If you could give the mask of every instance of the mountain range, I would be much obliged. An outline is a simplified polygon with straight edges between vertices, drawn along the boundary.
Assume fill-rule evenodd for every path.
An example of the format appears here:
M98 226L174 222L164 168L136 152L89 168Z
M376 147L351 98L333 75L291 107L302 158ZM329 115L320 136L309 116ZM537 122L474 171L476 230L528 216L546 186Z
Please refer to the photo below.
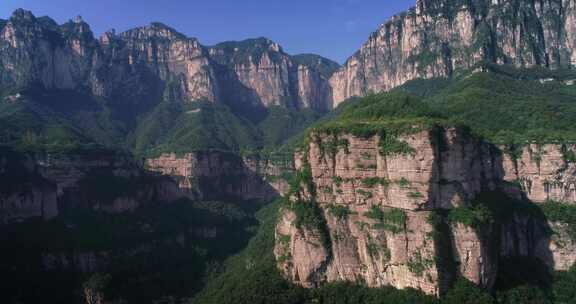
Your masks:
M63 24L23 9L16 10L8 20L0 20L0 228L0 287L6 303L177 303L376 303L383 300L402 303L570 303L576 278L576 144L576 70L576 2L572 0L416 0L416 6L385 21L343 65L314 54L290 55L268 37L224 42L209 47L159 22L118 33L110 31L96 37L80 16Z

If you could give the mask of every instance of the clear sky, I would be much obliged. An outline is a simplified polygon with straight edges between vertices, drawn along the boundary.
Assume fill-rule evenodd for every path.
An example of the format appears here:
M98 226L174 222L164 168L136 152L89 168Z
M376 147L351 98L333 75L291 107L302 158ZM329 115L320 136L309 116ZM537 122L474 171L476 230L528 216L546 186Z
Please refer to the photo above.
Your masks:
M154 21L162 22L191 37L197 37L205 46L228 40L238 40L263 36L280 43L289 54L308 53L316 53L342 63L357 50L373 31L391 16L406 9L415 4L415 0L231 0L0 0L0 18L7 19L16 8L23 8L31 11L37 16L49 15L60 24L80 14L90 24L96 35L113 28L120 32L136 26L146 25Z

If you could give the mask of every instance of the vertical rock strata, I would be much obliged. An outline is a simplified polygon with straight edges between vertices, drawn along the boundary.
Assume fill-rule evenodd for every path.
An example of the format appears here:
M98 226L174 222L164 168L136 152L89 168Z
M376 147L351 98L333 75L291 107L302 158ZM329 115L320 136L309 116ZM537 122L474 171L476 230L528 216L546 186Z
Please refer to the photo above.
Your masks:
M38 85L46 89L80 90L90 92L96 96L125 103L161 102L164 93L180 102L204 101L225 103L246 107L251 105L261 107L280 106L293 109L309 108L324 111L331 109L331 90L327 80L338 65L322 57L318 64L299 61L283 52L279 45L265 38L254 39L238 42L227 42L211 47L202 46L198 40L188 37L161 23L154 23L117 34L112 30L95 39L88 25L81 18L59 25L47 17L36 18L31 12L19 9L6 21L1 20L0 35L0 87L25 88Z
M46 153L42 154L18 153L0 148L0 179L2 186L0 190L0 223L36 217L49 220L57 216L64 210L83 208L115 213L134 210L138 207L148 203L169 202L180 198L183 194L176 183L170 179L146 172L126 156L111 152L55 154Z
M381 26L330 80L335 106L349 97L364 95L372 91L377 92L390 89L416 78L448 77L459 70L468 69L481 61L525 67L540 66L552 68L570 67L576 64L575 60L576 34L575 29L576 5L573 0L541 1L488 0L474 1L418 0L415 7L406 12L393 17Z
M537 162L530 155L537 145L525 146L520 157L515 159L489 144L474 138L463 129L435 127L402 135L395 139L404 149L391 151L379 135L364 137L350 134L312 133L307 151L299 154L296 164L301 175L309 174L309 179L302 182L301 187L291 194L291 203L282 210L277 224L275 253L279 267L288 279L309 288L330 281L361 281L372 287L389 285L399 288L417 288L429 294L441 294L458 274L488 289L494 284L499 256L533 256L541 259L555 269L565 269L573 263L573 255L568 251L575 248L569 237L563 239L564 248L549 239L547 233L533 234L537 239L531 239L522 232L529 228L544 231L547 224L563 232L562 224L538 222L519 214L515 215L515 219L505 223L488 223L476 226L469 226L449 220L442 214L456 208L467 208L481 193L499 191L518 197L526 197L539 204L551 199L574 203L572 183L576 166L563 158L559 151L575 148L558 145L546 145L537 147L542 153ZM316 207L317 222L308 220Z
M287 192L288 184L284 176L294 171L292 157L286 158L280 157L279 159L247 156L241 157L231 153L209 151L190 153L184 155L164 154L147 160L147 169L171 177L177 182L180 189L193 199L212 200L226 199L230 198L248 200L269 200Z

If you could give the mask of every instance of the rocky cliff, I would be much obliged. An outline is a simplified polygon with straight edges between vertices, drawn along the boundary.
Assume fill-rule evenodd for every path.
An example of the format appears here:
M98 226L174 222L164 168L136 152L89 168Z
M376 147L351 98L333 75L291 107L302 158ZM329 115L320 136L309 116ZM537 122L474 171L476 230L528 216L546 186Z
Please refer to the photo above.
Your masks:
M17 153L3 147L0 153L0 178L2 182L2 191L0 191L0 221L5 222L34 217L52 219L65 210L82 209L100 210L115 213L133 210L142 205L155 202L170 202L184 195L171 179L144 171L126 155L109 151L90 151L64 154L52 153Z
M19 9L0 27L0 49L3 55L0 61L0 85L4 88L24 88L38 85L47 89L87 90L94 95L126 104L135 103L157 102L166 97L184 102L202 100L263 107L278 105L289 108L310 108L324 111L331 108L331 97L328 79L338 65L325 59L311 63L299 61L284 53L279 45L267 39L255 39L238 42L229 42L210 47L202 46L198 40L188 37L161 23L154 23L118 34L111 30L95 40L89 26L79 17L60 26L48 17L37 18L31 12Z
M473 137L465 129L434 127L415 129L395 135L383 131L358 134L343 132L315 131L296 163L301 186L291 192L290 201L282 211L276 227L276 255L279 267L288 279L308 287L331 281L361 281L372 287L389 285L399 288L416 288L430 294L443 294L453 279L460 275L488 289L495 283L500 257L526 256L538 258L553 269L565 270L575 262L570 251L575 248L567 225L547 218L533 209L527 198L546 207L552 199L573 205L572 182L575 165L565 158L566 151L574 151L574 147L564 145L526 145L516 158L499 148ZM551 239L550 229L557 232Z
M147 168L152 171L158 172L164 175L169 176L177 182L179 186L191 199L215 200L232 198L246 200L269 200L287 192L288 186L287 178L294 170L292 158L281 155L267 157L255 156L240 156L230 153L210 151L185 154L181 156L174 154L164 154L156 158L147 159Z
M576 55L574 51L576 40L575 20L576 16L576 4L573 0L548 1L485 0L472 1L418 0L415 7L404 13L394 16L371 35L369 39L330 80L333 91L334 106L348 98L391 89L413 79L420 78L447 77L460 70L467 69L482 61L526 67L539 66L551 68L572 67L576 62Z
M326 112L332 108L331 102L332 98L328 80L332 73L337 69L338 65L331 61L320 57L316 60L309 61L301 60L302 56L288 56L279 45L266 38L259 38L236 42L227 42L216 45L210 48L210 56L225 70L220 74L224 75L223 87L228 91L229 99L236 100L249 99L246 101L260 105L270 106L274 105L289 108L308 108ZM245 90L247 94L237 94Z

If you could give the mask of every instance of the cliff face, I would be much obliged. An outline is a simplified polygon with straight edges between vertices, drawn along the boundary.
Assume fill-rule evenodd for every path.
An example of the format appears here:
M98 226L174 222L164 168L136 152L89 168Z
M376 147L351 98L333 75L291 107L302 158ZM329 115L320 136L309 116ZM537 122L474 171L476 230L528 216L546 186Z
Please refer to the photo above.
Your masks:
M141 169L127 157L109 152L96 152L61 154L25 154L3 149L0 154L0 177L4 183L0 195L1 222L5 222L34 217L50 219L55 217L64 210L84 208L115 213L133 210L144 204L152 202L170 202L182 196L177 184L167 178L156 176Z
M435 128L401 136L396 139L405 148L401 151L386 152L387 141L379 136L360 137L349 134L313 134L308 149L295 164L301 172L309 172L310 177L291 198L292 203L283 209L276 228L276 243L275 252L280 269L292 281L310 287L328 281L362 281L373 287L389 285L399 288L416 288L430 294L441 294L458 274L488 289L495 283L499 256L527 256L539 258L553 269L563 270L572 265L574 258L570 251L574 243L566 234L566 226L519 213L503 221L486 222L475 226L452 220L444 214L456 209L473 208L473 202L484 193L500 191L519 198L525 196L536 202L543 203L548 199L562 199L568 203L574 203L567 181L556 187L544 186L551 180L568 181L575 177L571 169L575 166L557 155L567 146L547 145L538 148L548 152L537 161L528 157L535 145L526 146L516 161L496 147L473 138L463 130L451 128ZM549 227L558 228L560 241L552 241L546 232ZM317 208L317 221L305 222L312 212L305 208ZM532 170L533 166L539 166L542 170ZM529 192L526 183L532 185Z
M265 38L225 43L209 48L160 23L156 23L117 34L113 31L107 32L99 40L95 39L88 25L79 18L60 26L47 17L37 18L30 12L20 9L0 28L0 49L3 55L0 61L0 86L21 88L36 85L49 89L86 90L97 96L121 102L156 99L167 98L185 102L202 100L240 104L246 103L263 107L275 105L291 108L311 108L319 110L331 109L331 97L327 74L319 71L334 70L333 63L325 59L320 66L313 64L298 64L276 44Z
M573 0L551 1L518 1L490 0L474 1L417 0L416 6L405 13L393 17L379 28L360 49L330 80L333 92L335 106L349 97L364 95L372 91L377 92L391 89L413 79L449 76L459 69L468 69L480 61L487 61L501 64L510 64L523 67L540 66L552 68L570 67L576 64L576 54L573 50L576 42L576 30L574 21L576 17L576 6Z
M545 202L549 200L564 202L576 203L576 166L572 163L568 161L566 155L576 149L576 146L571 144L565 145L555 145L553 144L541 145L532 144L524 148L516 159L514 159L508 155L504 155L503 164L505 172L504 179L509 182L515 182L520 184L524 194L532 201L537 202Z
M323 58L319 61L313 62L303 61L286 54L279 45L265 38L260 38L236 42L227 42L219 44L210 48L210 56L220 65L225 79L223 85L229 94L229 99L242 99L253 104L269 106L280 106L290 108L309 108L322 111L331 110L331 90L328 84L328 78L335 69L334 63ZM245 90L246 94L237 94ZM325 69L329 73L324 73Z
M213 200L233 198L247 200L269 200L287 192L288 184L283 176L293 171L293 164L291 158L276 160L270 158L252 157L242 157L228 153L211 151L191 153L180 156L173 154L163 154L157 158L147 159L147 166L149 170L161 173L174 179L182 190L192 199Z

